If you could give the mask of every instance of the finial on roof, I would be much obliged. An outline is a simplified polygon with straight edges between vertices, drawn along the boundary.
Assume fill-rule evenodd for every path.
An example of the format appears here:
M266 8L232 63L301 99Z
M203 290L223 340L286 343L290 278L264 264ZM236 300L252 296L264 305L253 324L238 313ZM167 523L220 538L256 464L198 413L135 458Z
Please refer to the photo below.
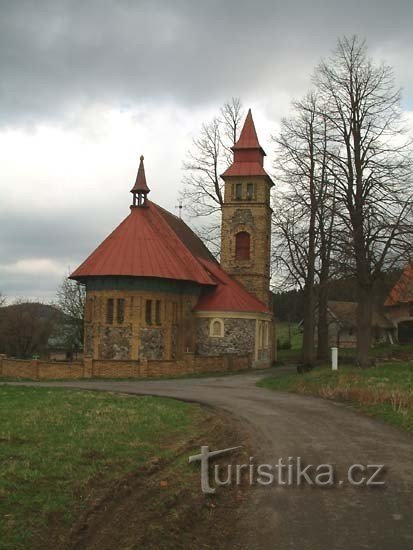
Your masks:
M133 195L133 206L146 206L147 199L147 195L150 191L146 181L146 178L144 166L144 157L142 154L140 157L140 162L135 183L133 188L130 190Z

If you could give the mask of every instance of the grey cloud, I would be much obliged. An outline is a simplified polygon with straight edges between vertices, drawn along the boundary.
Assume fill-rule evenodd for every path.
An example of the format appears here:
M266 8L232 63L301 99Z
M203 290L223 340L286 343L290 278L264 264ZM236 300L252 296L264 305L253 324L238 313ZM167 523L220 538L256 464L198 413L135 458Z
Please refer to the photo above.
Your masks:
M411 28L413 6L410 1L337 1L298 1L264 0L255 2L236 0L195 2L191 1L114 1L91 0L75 3L68 0L4 1L0 1L0 123L9 125L34 123L46 119L62 121L84 106L94 102L109 104L121 108L162 101L187 105L219 102L231 95L262 97L276 96L277 91L294 93L305 86L314 63L334 46L337 35L356 33L366 36L372 47L387 43L392 50L400 53L403 85L413 81L411 72L406 75L408 63L402 52L412 47Z

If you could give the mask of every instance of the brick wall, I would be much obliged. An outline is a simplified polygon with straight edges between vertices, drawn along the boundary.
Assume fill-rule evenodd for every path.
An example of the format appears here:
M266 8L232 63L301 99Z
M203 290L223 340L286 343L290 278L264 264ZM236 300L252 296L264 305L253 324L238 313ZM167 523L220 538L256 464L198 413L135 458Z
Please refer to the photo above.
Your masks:
M150 361L144 359L140 361L128 360L94 360L90 358L85 358L82 363L68 363L32 360L15 360L0 355L0 378L17 378L38 380L55 379L74 379L95 377L100 378L151 378L176 376L188 374L237 371L247 369L251 367L250 357L246 356L237 356L231 355L203 357L187 352L181 360L173 361Z

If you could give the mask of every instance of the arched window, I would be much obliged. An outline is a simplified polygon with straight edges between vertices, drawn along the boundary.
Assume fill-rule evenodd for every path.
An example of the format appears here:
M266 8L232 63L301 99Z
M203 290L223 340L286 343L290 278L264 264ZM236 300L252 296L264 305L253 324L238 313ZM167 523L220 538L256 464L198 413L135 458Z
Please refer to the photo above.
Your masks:
M222 320L220 319L213 319L210 324L210 336L213 337L223 337L224 335L224 324Z
M242 231L242 232L237 233L235 238L236 240L236 251L235 255L238 260L250 260L250 234L246 232Z

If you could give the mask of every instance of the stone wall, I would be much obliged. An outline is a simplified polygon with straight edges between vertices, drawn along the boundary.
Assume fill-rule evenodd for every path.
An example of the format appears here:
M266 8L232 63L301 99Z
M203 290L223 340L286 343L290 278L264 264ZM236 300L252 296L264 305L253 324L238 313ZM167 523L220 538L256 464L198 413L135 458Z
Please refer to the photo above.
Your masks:
M160 328L145 327L140 329L140 357L149 360L161 360L164 358L165 346L165 331Z
M194 374L237 371L247 369L251 367L250 357L246 355L242 356L234 356L230 355L215 357L202 357L188 352L179 361L151 361L143 360L139 361L127 360L120 361L116 360L94 360L90 358L85 358L82 363L49 362L34 360L14 360L0 355L0 378L16 378L37 380L58 379L105 378L151 378L181 376L187 374Z
M130 358L131 352L131 343L132 331L131 326L107 326L101 329L102 332L100 350L100 355L103 359L126 360Z
M255 346L256 320L252 319L224 318L224 337L214 337L210 336L210 318L198 318L196 321L196 350L199 355L204 356L214 356L223 354L246 355L254 356Z

